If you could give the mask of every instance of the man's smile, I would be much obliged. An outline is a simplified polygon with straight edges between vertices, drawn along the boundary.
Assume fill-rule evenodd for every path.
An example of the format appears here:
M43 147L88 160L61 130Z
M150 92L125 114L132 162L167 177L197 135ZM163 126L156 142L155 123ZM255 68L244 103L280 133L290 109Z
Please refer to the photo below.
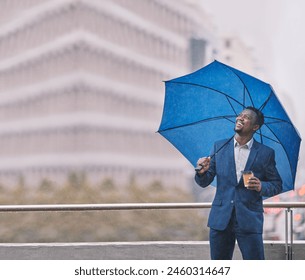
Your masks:
M236 123L236 127L239 128L243 127L244 125L244 124L241 120L237 120Z

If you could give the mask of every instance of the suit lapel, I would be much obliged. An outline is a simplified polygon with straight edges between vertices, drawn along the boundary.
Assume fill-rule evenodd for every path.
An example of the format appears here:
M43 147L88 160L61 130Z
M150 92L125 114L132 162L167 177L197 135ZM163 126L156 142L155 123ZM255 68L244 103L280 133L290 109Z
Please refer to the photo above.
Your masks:
M258 143L254 140L249 156L245 167L245 170L251 170L253 164L257 155L258 151Z
M231 178L235 181L233 182L237 182L236 169L235 161L234 150L234 139L232 139L227 146L226 149L225 153L228 155L227 160L228 160L227 162L230 172L232 175L232 177Z

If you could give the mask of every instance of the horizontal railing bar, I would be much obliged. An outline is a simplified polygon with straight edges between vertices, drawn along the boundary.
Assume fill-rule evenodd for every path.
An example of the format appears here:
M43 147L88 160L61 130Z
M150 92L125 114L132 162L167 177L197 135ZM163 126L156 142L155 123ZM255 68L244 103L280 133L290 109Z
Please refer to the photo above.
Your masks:
M167 209L183 209L206 208L211 208L212 203L110 203L108 204L47 204L25 205L0 205L0 212L21 212L44 211L87 211L110 210L132 210ZM263 205L264 208L305 208L305 202L264 202Z

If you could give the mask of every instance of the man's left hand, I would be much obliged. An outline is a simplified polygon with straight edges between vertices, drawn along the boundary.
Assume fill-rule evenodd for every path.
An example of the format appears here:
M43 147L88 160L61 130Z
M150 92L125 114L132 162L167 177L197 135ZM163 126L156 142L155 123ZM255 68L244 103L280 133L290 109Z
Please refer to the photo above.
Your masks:
M252 176L254 177L252 177L249 179L247 188L250 190L254 190L255 191L260 192L262 187L261 185L261 181L256 177Z

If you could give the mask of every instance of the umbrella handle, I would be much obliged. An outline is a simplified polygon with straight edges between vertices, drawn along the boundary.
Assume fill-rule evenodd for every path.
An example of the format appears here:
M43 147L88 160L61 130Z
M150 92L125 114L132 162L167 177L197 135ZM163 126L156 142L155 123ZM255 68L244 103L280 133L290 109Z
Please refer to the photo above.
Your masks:
M202 170L202 169L204 165L200 164L195 167L195 171L198 172L201 170ZM209 157L205 157L205 159L209 159L210 161L211 157L212 156L207 156Z
M202 166L200 165L195 167L195 171L198 172L202 169Z

